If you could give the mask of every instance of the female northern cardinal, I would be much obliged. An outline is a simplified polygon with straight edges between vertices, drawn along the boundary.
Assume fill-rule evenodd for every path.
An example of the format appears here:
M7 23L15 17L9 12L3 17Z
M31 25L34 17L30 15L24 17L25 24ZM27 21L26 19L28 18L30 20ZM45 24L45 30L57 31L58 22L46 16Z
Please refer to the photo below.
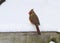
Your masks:
M40 25L39 20L36 14L32 8L29 12L29 18L30 22L36 26L37 32L39 35L41 34L39 29L38 25Z

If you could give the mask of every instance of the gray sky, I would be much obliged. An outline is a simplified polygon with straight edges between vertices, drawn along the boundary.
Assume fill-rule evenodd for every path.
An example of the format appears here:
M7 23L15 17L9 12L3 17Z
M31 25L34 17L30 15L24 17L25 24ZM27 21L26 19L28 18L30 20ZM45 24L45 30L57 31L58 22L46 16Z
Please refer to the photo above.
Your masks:
M29 13L28 15L29 10L33 8L37 15L38 15L41 25L39 27L41 31L59 31L60 29L59 30L60 26L60 19L59 21L60 15L60 11L59 13L60 9L60 0L37 0L39 1L35 0L6 0L6 2L1 5L0 8L0 31L4 32L3 31L5 32L6 30L7 32L10 31L36 31L36 30L35 26L30 23L29 20Z

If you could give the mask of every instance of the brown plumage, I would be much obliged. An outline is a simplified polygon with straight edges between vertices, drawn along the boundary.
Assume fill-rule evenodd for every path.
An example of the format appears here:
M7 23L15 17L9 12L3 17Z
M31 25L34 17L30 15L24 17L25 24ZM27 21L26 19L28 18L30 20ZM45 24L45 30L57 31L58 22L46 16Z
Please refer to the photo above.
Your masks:
M32 8L29 12L29 18L30 22L36 26L37 32L39 35L41 34L38 26L40 25L40 23L38 17Z

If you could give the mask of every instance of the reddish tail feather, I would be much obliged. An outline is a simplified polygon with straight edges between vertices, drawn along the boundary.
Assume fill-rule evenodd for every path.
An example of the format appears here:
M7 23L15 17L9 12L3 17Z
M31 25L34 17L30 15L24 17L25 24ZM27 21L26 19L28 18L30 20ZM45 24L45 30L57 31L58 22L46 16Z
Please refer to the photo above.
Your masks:
M37 32L40 36L41 35L38 25L36 25Z

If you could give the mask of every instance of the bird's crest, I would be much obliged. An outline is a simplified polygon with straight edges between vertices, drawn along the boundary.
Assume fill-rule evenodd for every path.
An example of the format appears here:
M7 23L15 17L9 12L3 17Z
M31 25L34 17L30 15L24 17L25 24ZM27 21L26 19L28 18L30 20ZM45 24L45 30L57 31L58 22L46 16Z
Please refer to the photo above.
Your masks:
M35 13L33 9L32 8L29 12L30 16L32 13Z

